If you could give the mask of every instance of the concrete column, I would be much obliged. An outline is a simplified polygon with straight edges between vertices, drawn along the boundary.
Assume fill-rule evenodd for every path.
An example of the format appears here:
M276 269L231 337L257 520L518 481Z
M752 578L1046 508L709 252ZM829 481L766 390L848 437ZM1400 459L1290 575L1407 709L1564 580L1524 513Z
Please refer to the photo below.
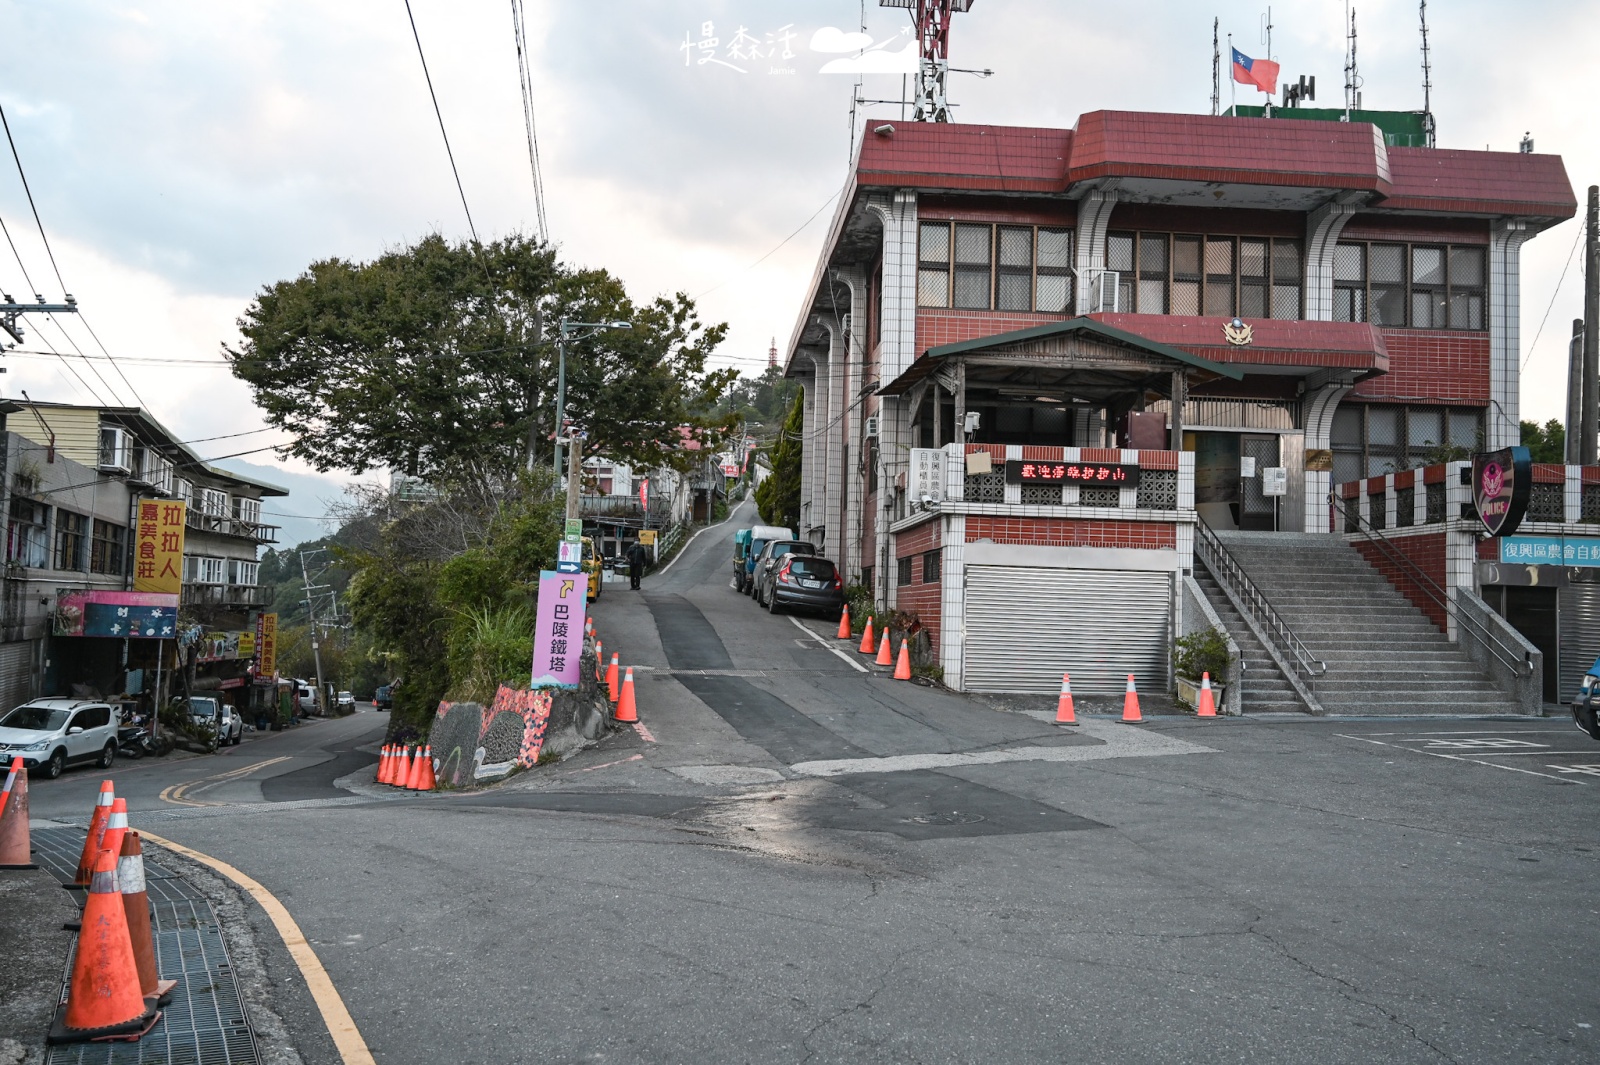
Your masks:
M796 532L800 538L810 540L813 522L812 511L813 492L812 479L816 464L812 442L818 422L816 407L817 392L814 379L809 376L802 376L797 379L802 391L803 410L802 429L802 452L801 459L799 523Z
M1492 224L1490 231L1488 293L1488 321L1490 336L1490 406L1486 413L1485 447L1489 450L1518 445L1520 441L1519 415L1520 411L1520 247L1531 235L1524 220L1502 219Z
M1105 239L1112 212L1117 201L1116 180L1090 192L1079 202L1077 226L1073 251L1077 276L1077 291L1074 309L1076 314L1088 313L1088 295L1091 278L1105 267Z
M1334 301L1335 251L1339 236L1348 220L1356 213L1356 207L1350 204L1328 203L1307 214L1306 227L1304 285L1304 319L1315 321L1330 321L1333 317Z
M841 410L845 412L840 425L845 431L843 438L846 449L843 473L844 492L839 557L849 573L858 573L863 567L876 565L869 546L861 543L864 530L863 513L866 481L862 459L866 451L864 429L866 407L861 398L861 390L866 380L866 328L868 317L867 278L862 268L850 267L833 270L833 279L847 287L849 321L841 336L844 356L842 380L843 388Z
M826 397L826 405L819 404L819 410L825 410L826 418L819 429L819 477L816 486L824 532L825 553L843 565L839 552L842 548L840 521L840 503L842 496L842 457L844 442L842 435L840 395L843 387L840 379L844 362L842 332L836 319L829 315L817 319L828 334L828 347L817 362L819 387Z
M917 198L914 190L896 190L892 197L874 197L866 207L883 225L882 251L883 259L880 316L879 371L882 383L887 384L905 372L916 358L917 274L918 263Z
M1354 387L1346 381L1334 381L1308 393L1304 402L1305 416L1305 447L1307 451L1330 448L1331 425L1337 405ZM1332 473L1325 471L1314 471L1307 469L1305 476L1305 494L1304 529L1308 532L1328 532L1328 498L1332 485Z

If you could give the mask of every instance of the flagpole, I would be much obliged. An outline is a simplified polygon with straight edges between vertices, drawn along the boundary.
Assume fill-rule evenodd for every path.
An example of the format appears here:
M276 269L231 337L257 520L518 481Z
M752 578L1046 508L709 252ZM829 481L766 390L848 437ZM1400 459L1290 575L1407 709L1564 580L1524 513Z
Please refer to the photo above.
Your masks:
M1237 111L1236 92L1237 80L1232 73L1232 69L1235 63L1234 57L1234 49L1232 43L1232 33L1228 34L1230 57L1230 101L1232 114L1237 118Z

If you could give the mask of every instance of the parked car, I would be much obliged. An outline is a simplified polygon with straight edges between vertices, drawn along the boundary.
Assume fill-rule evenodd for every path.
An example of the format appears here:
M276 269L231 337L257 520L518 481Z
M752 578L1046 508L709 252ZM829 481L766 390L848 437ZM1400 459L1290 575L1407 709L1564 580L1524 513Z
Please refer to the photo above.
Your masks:
M1597 659L1583 679L1579 690L1571 706L1571 710L1575 723L1579 729L1595 739L1600 741L1600 720L1597 720L1597 711L1600 711L1600 659Z
M15 708L0 719L0 760L9 763L13 757L20 756L26 768L42 768L45 779L57 779L68 764L92 762L104 769L112 766L117 753L117 731L121 715L107 703L60 698L35 700Z
M736 530L733 537L734 550L732 563L733 569L731 586L737 590L742 591L745 565L749 552L751 540L751 528Z
M776 568L784 557L792 553L797 554L815 555L816 546L806 541L794 540L773 540L766 544L756 561L754 569L754 585L753 595L760 605L767 605L766 590L770 585Z
M830 618L837 618L844 607L845 599L841 575L832 561L801 552L790 552L783 556L767 577L765 601L771 613L776 614L786 609L822 612Z
M386 684L377 688L374 695L374 700L375 709L379 711L390 711L393 707L393 684Z
M215 728L218 746L237 745L242 742L243 718L230 706L216 696L189 696L188 701L188 711L191 719L196 725L209 726Z
M355 712L356 702L352 693L348 691L339 691L336 696L335 703L338 713L343 714L351 713Z
M301 716L316 716L319 711L315 687L311 683L296 680L295 685L295 693L296 705Z
M793 531L783 527L755 526L750 529L749 547L742 565L735 570L739 581L738 590L747 595L753 593L756 561L767 544L773 541L792 541L796 538Z

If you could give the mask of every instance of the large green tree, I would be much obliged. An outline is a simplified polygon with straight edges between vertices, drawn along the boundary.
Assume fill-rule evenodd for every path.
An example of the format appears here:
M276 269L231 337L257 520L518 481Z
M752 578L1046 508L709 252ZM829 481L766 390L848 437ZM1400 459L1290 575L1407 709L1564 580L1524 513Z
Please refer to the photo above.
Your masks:
M804 442L804 394L796 394L772 454L772 472L756 489L755 496L761 518L765 522L793 529L799 532L801 473Z
M714 441L733 417L713 413L736 371L708 371L705 361L727 332L724 324L703 326L690 299L681 293L636 305L612 274L564 265L549 245L518 235L487 245L449 243L437 234L362 264L335 258L314 263L301 276L263 288L239 321L244 343L224 350L236 375L248 383L270 423L296 435L287 451L320 469L364 470L386 466L430 478L467 469L503 474L548 447L555 428L558 322L629 320L633 328L598 332L568 341L566 416L589 435L586 449L643 467L683 462L676 427L694 425Z

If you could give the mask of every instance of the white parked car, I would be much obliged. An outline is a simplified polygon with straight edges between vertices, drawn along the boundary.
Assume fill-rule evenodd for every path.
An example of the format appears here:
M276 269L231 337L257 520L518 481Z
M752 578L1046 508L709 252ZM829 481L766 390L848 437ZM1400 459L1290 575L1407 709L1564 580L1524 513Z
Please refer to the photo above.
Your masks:
M342 691L337 693L335 702L338 714L355 713L356 702L351 692L347 691Z
M208 725L216 729L218 746L238 745L242 742L243 720L233 707L214 696L190 696L189 701L190 718L198 725Z
M119 710L108 703L61 698L35 700L15 708L0 719L0 760L8 764L18 754L28 769L42 768L45 779L57 779L68 764L92 762L103 768L111 768L117 753L116 733L120 720Z

